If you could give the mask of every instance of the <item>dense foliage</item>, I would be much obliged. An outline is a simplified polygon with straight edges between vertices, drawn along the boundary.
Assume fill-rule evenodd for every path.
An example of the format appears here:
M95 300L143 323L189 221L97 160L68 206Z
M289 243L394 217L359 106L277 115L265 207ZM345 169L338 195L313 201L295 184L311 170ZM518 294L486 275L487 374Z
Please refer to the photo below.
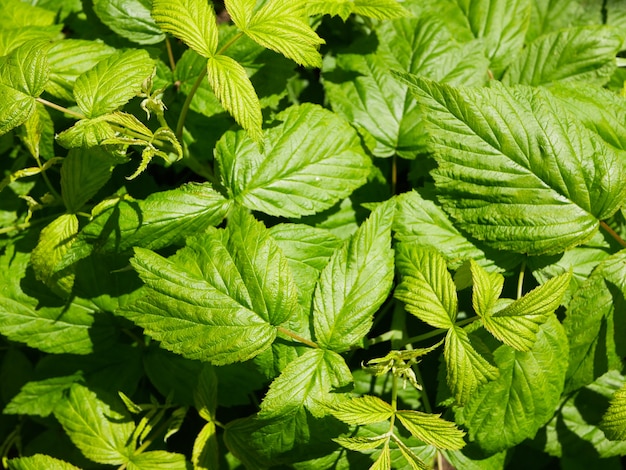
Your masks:
M136 469L421 469L450 464L460 469L618 468L626 449L626 250L626 78L619 52L626 49L626 4L618 0L229 0L221 4L198 0L0 0L0 331L0 452L2 467L14 470L100 468Z

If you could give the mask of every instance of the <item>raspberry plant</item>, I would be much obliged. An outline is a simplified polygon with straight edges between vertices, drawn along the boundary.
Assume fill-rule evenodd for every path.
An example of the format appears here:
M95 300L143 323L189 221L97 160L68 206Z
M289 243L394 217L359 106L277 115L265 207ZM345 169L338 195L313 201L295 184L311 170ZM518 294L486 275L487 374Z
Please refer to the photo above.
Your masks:
M626 449L625 319L626 79L620 54L626 47L626 9L618 0L313 0L92 0L0 0L0 243L0 455L5 469L345 469L506 468L618 468Z

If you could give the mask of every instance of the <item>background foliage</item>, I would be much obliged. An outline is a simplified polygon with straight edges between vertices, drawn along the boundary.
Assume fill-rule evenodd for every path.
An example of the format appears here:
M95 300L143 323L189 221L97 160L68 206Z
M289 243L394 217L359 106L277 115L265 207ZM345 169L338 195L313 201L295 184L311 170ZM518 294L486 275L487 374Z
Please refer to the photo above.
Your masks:
M185 469L189 468L402 469L444 468L444 461L460 469L547 468L619 468L626 449L625 309L626 81L621 54L626 48L626 7L618 0L314 0L229 0L215 4L200 0L0 0L0 377L0 455L5 469Z

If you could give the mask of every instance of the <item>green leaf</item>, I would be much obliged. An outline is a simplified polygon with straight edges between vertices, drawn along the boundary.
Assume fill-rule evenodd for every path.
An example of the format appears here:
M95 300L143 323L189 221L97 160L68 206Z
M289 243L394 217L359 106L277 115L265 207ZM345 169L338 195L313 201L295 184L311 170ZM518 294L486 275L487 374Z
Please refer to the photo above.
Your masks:
M128 470L188 470L188 466L184 455L160 450L154 450L132 455L129 460L127 466Z
M88 117L93 118L117 110L140 92L142 84L153 72L155 65L153 61L145 50L130 50L124 52L120 51L113 54L109 57L100 61L96 66L79 76L76 80L73 91L76 102L82 112ZM124 76L124 80L119 79Z
M336 250L326 267L322 270L314 296L313 328L318 343L323 347L341 352L360 342L371 328L374 313L386 299L392 286L393 276L393 252L390 247L391 241L391 224L394 210L393 201L382 203L359 228L355 234Z
M216 155L223 184L227 189L229 197L249 208L277 216L298 217L327 209L365 183L371 167L371 162L361 146L357 135L347 121L316 105L305 104L291 107L277 116L282 123L265 131L265 150L262 154L257 145L242 133L226 133L217 144Z
M31 456L25 457L14 458L7 461L8 467L9 470L40 470L44 468L48 470L80 470L79 468L67 462L42 454L36 454Z
M395 292L395 297L404 302L407 310L421 320L436 328L452 328L456 319L458 308L458 303L455 284L447 269L445 260L438 252L428 249L424 249L412 244L400 244L396 248L396 264L402 279Z
M326 14L333 16L340 16L345 22L351 14L355 14L369 17L377 19L393 19L409 15L408 11L403 8L402 5L395 0L310 0L306 2L306 10L309 15Z
M98 463L117 465L126 463L132 455L134 443L129 443L134 428L134 424L129 416L122 407L112 408L110 404L102 400L91 390L81 384L73 384L70 389L67 400L60 402L54 412L55 416L72 441L86 457Z
M257 95L243 66L233 59L224 55L213 55L207 62L207 77L216 96L221 104L248 133L251 139L260 143L263 139L261 106Z
M96 244L99 252L125 252L136 246L151 249L158 249L182 241L187 235L203 232L206 228L221 223L231 204L208 184L189 183L172 190L153 193L144 200L137 201L130 198L124 198L105 206L105 210L99 213L79 234L79 239Z
M460 404L466 404L480 385L496 379L498 375L498 369L480 354L472 344L470 337L464 329L457 327L449 329L445 339L444 354L447 372L447 383L456 400Z
M93 68L99 62L109 57L114 53L115 49L101 42L76 39L66 39L53 43L50 47L48 53L48 60L50 71L49 79L46 85L46 91L56 97L68 101L74 101L73 89L76 79L82 74Z
M474 37L483 39L488 56L491 60L491 69L497 77L513 59L513 54L522 48L530 20L531 12L531 2L524 0L452 0L463 17L464 22L463 26L469 29Z
M500 374L498 378L480 387L475 391L457 416L457 422L466 426L469 430L470 439L477 441L481 448L490 453L494 453L513 447L527 438L532 438L538 430L551 418L560 399L567 367L567 340L563 328L555 317L551 317L541 328L533 348L527 352L516 351L505 344L497 349L494 355Z
M582 3L583 2L567 0L554 0L549 2L545 2L540 0L533 0L531 3L531 17L528 29L526 35L527 42L531 42L542 35L554 32L578 24L585 23L584 14L597 13L599 21L595 21L595 23L601 23L599 7L595 13L591 8L586 10Z
M561 81L572 81L600 85L606 84L615 69L615 57L621 48L622 39L617 31L605 26L589 26L561 30L537 38L521 51L516 59L507 70L503 77L503 84L517 83L535 86L542 85L549 85ZM556 50L558 53L558 60L554 60Z
M219 452L217 439L215 422L212 421L205 424L194 440L191 460L196 470L210 470L218 468L219 464Z
M454 88L417 78L413 82L413 89L427 114L430 135L429 148L434 154L440 166L433 172L442 203L461 228L496 248L532 254L547 254L561 252L590 238L597 229L599 221L613 214L626 195L623 158L565 112L545 90L521 87L511 90L495 83L491 89Z
M592 382L599 376L611 370L621 370L625 349L618 339L625 334L624 301L626 294L626 251L623 250L602 261L574 295L568 307L563 324L570 343L569 368L567 375L566 391L572 391Z
M199 415L206 420L210 422L214 420L215 414L217 407L217 377L213 367L205 364L202 369L198 377L198 381L193 392L194 400L194 404Z
M14 128L24 123L35 110L35 100L31 97L1 83L0 84L0 135L5 134Z
M502 292L504 281L504 277L498 273L490 273L480 266L474 260L470 260L470 266L472 277L473 288L472 293L472 303L474 310L479 316L484 317L491 314Z
M46 160L51 161L54 157L54 124L50 115L42 103L36 103L35 110L24 123L20 130L20 138L31 154L38 160L42 157Z
M73 214L64 214L58 217L41 231L38 244L33 250L31 254L31 262L37 278L43 282L54 291L59 290L67 295L71 291L74 280L74 274L57 268L61 260L75 241L79 226L77 216Z
M47 26L28 26L5 28L0 27L0 56L5 56L28 41L33 40L52 41L64 38L61 32L63 25L58 24Z
M250 13L255 3L240 1L227 1L226 6L229 11L233 10L235 14L232 18L239 29L260 45L279 53L303 66L321 67L322 59L317 49L320 45L325 43L309 25L305 10L305 3L301 0L274 0L267 2L255 13Z
M609 440L615 440L626 441L626 384L622 388L615 392L608 409L601 419L600 427Z
M440 449L446 449L457 450L462 448L465 444L463 438L466 434L456 427L454 423L444 420L437 414L430 414L417 411L401 410L396 412L396 415L402 424L416 437L426 443L434 446Z
M218 42L218 30L213 6L203 0L152 0L152 17L163 31L170 33L183 41L192 49L206 58L212 57L216 53Z
M158 43L164 40L165 36L161 31L150 14L150 10L153 2L146 0L95 0L93 8L95 13L101 21L119 35L132 41L139 44L153 44Z
M56 13L18 0L0 0L0 7L3 13L0 19L0 28L14 28L26 26L48 26L54 24Z
M384 445L381 452L379 456L372 466L368 470L391 470L391 459L389 445L389 440Z
M298 312L297 293L286 260L262 224L254 220L251 216L239 211L232 216L227 231L212 230L189 240L187 246L170 259L166 259L148 250L136 248L132 264L147 286L144 297L119 312L147 330L147 334L160 341L165 348L189 358L207 361L218 365L250 359L269 347L276 336L276 328Z
M64 399L65 392L72 384L81 380L83 374L78 372L72 375L59 377L54 377L47 379L34 381L30 381L23 386L18 394L12 398L3 411L4 414L12 414L33 415L45 417L52 413L57 403Z
M61 185L63 200L68 212L75 213L81 209L109 180L116 162L114 157L100 147L74 149L70 150L64 160L61 169Z
M342 446L350 450L357 451L366 451L373 450L379 447L385 442L389 441L389 436L377 436L375 437L340 437L333 439L336 442Z
M375 139L374 156L387 157L397 154L405 158L413 158L421 151L424 144L422 114L409 92L407 85L398 80L390 71L401 71L447 82L471 85L484 83L488 64L482 47L477 41L462 45L456 42L441 19L435 15L424 14L415 19L404 19L381 23L374 33L355 43L333 61L326 59L322 75L324 87L333 110L337 112L364 129ZM366 55L362 51L374 51Z
M352 383L352 375L343 358L336 353L319 349L311 349L292 362L285 368L280 376L273 381L262 403L258 418L263 419L270 419L297 412L301 407L305 407L314 417L322 417L328 413L326 406L331 402L335 400L338 395L331 393Z
M357 425L365 425L383 421L387 421L393 416L394 412L393 407L386 402L375 396L369 395L354 398L334 404L329 409L332 415L338 419L348 424Z
M534 343L540 327L554 312L559 307L562 298L569 285L571 277L570 273L566 273L549 280L503 308L496 311L478 312L485 328L497 338L512 347L520 351L529 351Z

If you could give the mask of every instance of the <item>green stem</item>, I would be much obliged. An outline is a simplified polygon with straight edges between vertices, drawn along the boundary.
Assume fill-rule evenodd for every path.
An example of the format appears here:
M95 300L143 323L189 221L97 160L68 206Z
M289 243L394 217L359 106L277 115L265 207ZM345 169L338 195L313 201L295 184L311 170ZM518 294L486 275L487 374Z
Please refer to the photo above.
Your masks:
M239 32L230 40L223 46L217 51L216 55L220 55L224 53L229 47L242 37L244 33L243 32Z
M309 340L300 336L293 332L282 327L278 326L277 331L293 339L310 347L314 348L318 348L320 347L316 343Z
M176 67L176 63L174 58L172 49L169 37L166 36L165 39L167 54L170 65L171 71L175 71Z
M523 285L526 266L526 262L524 259L521 264L520 271L518 278L517 291L517 299L521 298L523 294Z
M600 226L613 238L618 242L621 246L626 247L626 241L625 241L604 221L600 221Z
M64 113L72 116L78 119L84 119L87 117L80 113L73 111L61 106L44 99L40 97L36 98L36 100L44 105Z
M184 103L179 116L175 133L178 140L182 142L182 137L184 125L190 106L192 100L196 92L200 86L207 73L206 67L204 67L195 82L187 96Z
M416 376L417 381L422 385L422 390L421 388L420 393L423 399L422 400L425 409L427 413L432 413L432 408L430 404L429 398L425 388L423 378L418 364L412 364L412 368Z
M424 334L409 338L402 343L402 345L419 342L439 335L447 333L448 328L439 328ZM471 323L478 319L478 316L474 316L460 321L455 323L455 327L461 327Z

